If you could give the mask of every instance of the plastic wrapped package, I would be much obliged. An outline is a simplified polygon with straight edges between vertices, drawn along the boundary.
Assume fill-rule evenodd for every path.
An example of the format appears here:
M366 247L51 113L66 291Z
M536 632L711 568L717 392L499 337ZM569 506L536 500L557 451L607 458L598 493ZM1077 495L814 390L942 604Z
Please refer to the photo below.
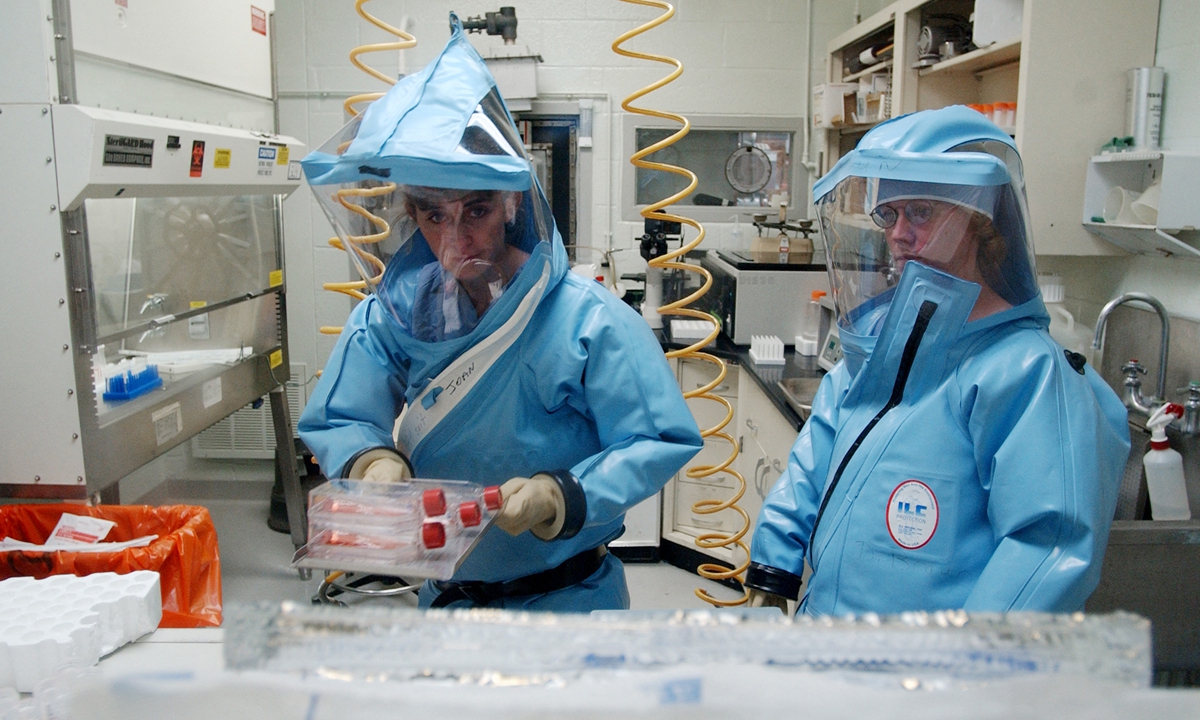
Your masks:
M415 578L449 579L491 523L501 505L500 488L459 481L417 480L399 483L385 483L338 479L317 486L309 494L308 525L308 543L296 553L293 564L299 567L367 572Z
M0 579L25 576L39 578L63 574L82 576L103 572L125 574L140 570L157 571L161 577L162 617L159 627L186 628L220 626L222 621L222 601L219 551L216 531L207 509L196 506L85 506L76 504L0 505L0 535L42 545L49 537L64 513L101 518L117 523L106 536L105 541L122 542L151 535L158 536L149 545L110 552L33 551L19 550L0 553Z
M514 684L554 676L562 683L605 674L637 674L672 668L696 668L712 664L784 668L802 672L829 671L864 673L872 677L911 678L923 686L962 686L1027 675L1082 675L1132 687L1148 687L1152 676L1149 621L1124 612L1110 615L970 614L962 611L910 612L891 617L785 618L780 612L762 616L749 609L575 614L524 613L489 610L414 610L379 607L314 607L287 602L281 604L230 607L225 645L226 668L234 670L260 670L364 680L387 679L399 682L437 677L468 685L490 676L504 676Z

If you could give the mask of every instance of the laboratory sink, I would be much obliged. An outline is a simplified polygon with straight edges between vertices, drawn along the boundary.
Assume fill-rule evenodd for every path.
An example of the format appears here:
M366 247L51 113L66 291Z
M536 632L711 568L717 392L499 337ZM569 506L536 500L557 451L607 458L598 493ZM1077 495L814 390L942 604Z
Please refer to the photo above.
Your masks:
M802 420L807 420L811 410L812 401L822 379L821 377L802 377L800 378L788 378L778 381L778 386L781 390L789 406L799 415Z

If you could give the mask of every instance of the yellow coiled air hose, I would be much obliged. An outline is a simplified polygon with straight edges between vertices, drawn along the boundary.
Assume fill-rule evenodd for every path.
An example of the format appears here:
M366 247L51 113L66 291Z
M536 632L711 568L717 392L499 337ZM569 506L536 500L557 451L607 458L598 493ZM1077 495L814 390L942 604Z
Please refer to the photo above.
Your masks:
M338 237L330 238L329 243L333 247L354 253L377 271L370 280L371 284L377 283L384 270L384 262L360 246L382 241L388 237L391 231L390 225L382 218L378 217L361 206L348 202L349 197L374 197L387 195L395 191L397 184L389 182L370 188L345 188L337 191L334 197L343 207L363 217L379 231L371 235L348 236L349 248ZM350 62L368 74L390 85L394 85L396 80L361 61L358 57L366 53L386 51L399 51L414 47L417 43L415 37L382 21L363 10L363 5L371 0L356 0L355 10L365 20L400 39L392 42L368 44L356 47L349 54ZM365 300L368 280L323 283L323 289L348 295L359 300ZM346 99L343 105L345 112L355 118L361 111L354 106L360 103L369 103L383 96L383 92L356 94ZM321 334L340 334L343 327L333 326L320 326ZM338 147L339 155L351 144L347 142Z
M706 234L703 226L693 219L665 212L662 209L677 203L692 193L698 184L696 175L685 168L646 160L647 156L673 144L688 134L691 125L686 117L677 114L633 106L634 101L672 82L683 73L683 64L674 58L625 50L620 46L632 38L662 24L674 16L674 7L669 3L656 0L620 0L627 3L653 7L666 11L661 16L619 37L612 45L613 51L622 56L672 65L675 69L667 76L626 97L621 106L625 111L674 121L682 126L676 133L633 154L629 161L638 168L668 172L687 178L689 183L685 189L646 207L640 212L644 218L685 224L695 229L698 235L675 250L649 261L651 267L697 273L705 279L700 288L690 295L659 308L660 314L693 318L710 322L714 326L707 337L683 349L666 352L667 359L686 358L700 360L717 365L717 377L702 387L683 392L686 399L697 397L719 403L726 409L726 415L716 426L700 430L704 439L714 437L726 441L731 449L729 456L719 464L692 466L685 471L689 478L702 478L723 472L736 479L739 488L729 500L707 499L694 503L692 511L705 516L730 509L741 517L743 526L736 532L707 532L698 536L694 544L703 549L735 547L733 569L712 563L701 564L696 570L702 577L715 580L737 579L740 583L749 564L749 548L744 538L751 524L747 512L737 504L745 493L746 483L741 474L731 467L738 454L737 441L723 429L734 419L731 402L711 392L726 378L727 370L721 358L700 350L715 340L720 330L719 321L707 313L688 307L706 293L712 285L712 275L703 267L678 261L680 257L699 246ZM696 589L696 596L716 606L736 606L746 602L746 596L732 601L718 600L703 589Z

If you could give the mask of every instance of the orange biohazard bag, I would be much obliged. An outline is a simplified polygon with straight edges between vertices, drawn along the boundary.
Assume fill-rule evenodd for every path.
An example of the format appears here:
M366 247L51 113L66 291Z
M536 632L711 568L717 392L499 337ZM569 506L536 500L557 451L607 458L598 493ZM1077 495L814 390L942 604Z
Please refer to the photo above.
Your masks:
M103 540L116 543L154 534L159 536L147 546L116 551L79 553L65 551L41 552L20 550L0 552L0 579L22 576L41 578L58 574L86 575L103 572L127 573L140 570L157 571L160 575L163 613L159 627L184 628L219 626L222 620L221 575L216 531L207 508L195 506L88 506L73 504L24 504L0 506L0 536L38 544L44 543L54 529L63 513L101 518L117 523Z

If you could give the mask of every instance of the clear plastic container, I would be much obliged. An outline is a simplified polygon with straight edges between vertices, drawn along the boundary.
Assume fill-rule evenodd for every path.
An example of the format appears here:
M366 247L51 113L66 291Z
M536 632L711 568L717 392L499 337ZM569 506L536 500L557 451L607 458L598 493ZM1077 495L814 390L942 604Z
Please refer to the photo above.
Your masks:
M448 579L491 523L501 505L500 488L459 481L417 480L398 483L384 483L350 480L332 480L313 489L309 494L308 543L295 554L293 566L371 572L414 578Z
M820 340L819 333L821 313L820 304L820 298L826 295L826 291L816 290L811 293L811 297L802 310L800 334L795 337L795 345L797 354L805 356L816 356Z

